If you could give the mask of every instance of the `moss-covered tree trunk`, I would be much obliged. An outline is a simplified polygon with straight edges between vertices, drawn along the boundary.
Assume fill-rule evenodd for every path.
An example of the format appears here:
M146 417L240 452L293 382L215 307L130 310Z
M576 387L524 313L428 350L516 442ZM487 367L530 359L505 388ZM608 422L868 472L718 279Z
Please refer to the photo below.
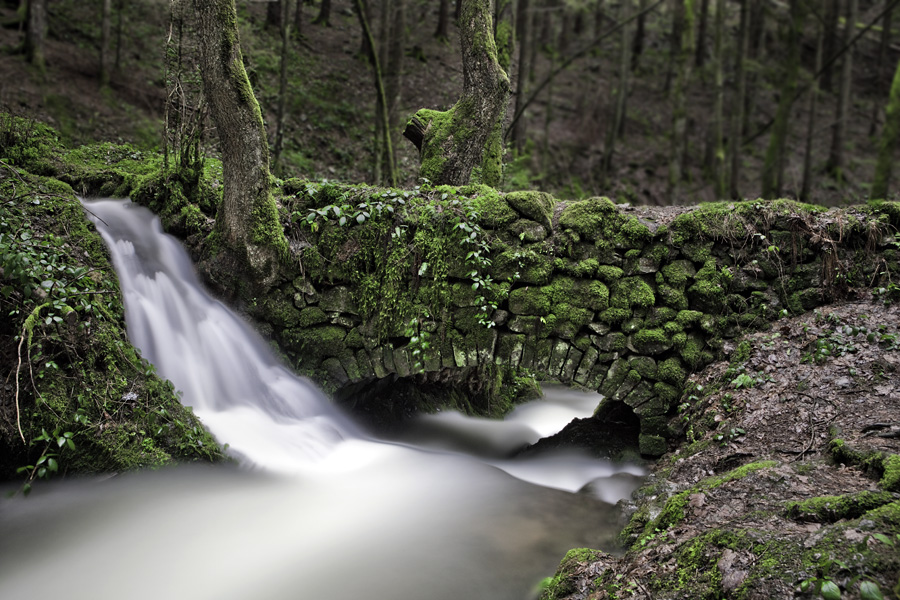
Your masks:
M463 68L463 93L457 103L447 111L420 109L410 121L404 134L419 148L421 159L421 176L436 184L464 185L469 182L473 168L481 162L489 136L495 131L504 114L510 87L508 78L498 61L493 32L490 0L463 0L459 22Z
M27 4L25 51L28 62L33 65L40 71L45 71L45 40L47 28L47 21L46 0L29 0Z
M871 191L870 197L874 199L883 199L887 196L892 167L894 153L900 128L900 63L898 63L891 88L886 113L886 122L882 133L875 175Z
M257 280L266 283L275 271L279 257L287 254L287 245L269 186L269 150L260 108L251 88L243 63L239 40L234 0L192 0L197 22L200 50L200 64L204 91L220 141L224 178L224 193L217 217L217 225L226 243L248 266Z

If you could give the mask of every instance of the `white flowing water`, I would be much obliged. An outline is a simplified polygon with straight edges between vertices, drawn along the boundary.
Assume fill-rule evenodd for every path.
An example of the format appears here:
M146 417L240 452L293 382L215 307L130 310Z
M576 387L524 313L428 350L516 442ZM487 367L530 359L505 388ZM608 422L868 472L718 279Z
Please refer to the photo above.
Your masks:
M559 430L573 417L589 415L600 397L555 389L550 400L518 407L505 421L486 421L449 413L422 418L403 443L369 439L310 383L284 369L263 340L227 308L203 292L186 253L149 211L122 200L97 200L84 203L109 246L124 295L130 340L183 394L183 398L243 467L189 468L128 475L101 482L79 481L38 487L30 498L0 502L0 598L18 599L46 593L72 599L323 599L327 600L522 599L533 595L535 583L552 572L565 550L579 545L610 549L615 529L611 504L633 491L640 469L573 455L549 455L521 461L507 458L518 448ZM591 493L576 493L590 483Z

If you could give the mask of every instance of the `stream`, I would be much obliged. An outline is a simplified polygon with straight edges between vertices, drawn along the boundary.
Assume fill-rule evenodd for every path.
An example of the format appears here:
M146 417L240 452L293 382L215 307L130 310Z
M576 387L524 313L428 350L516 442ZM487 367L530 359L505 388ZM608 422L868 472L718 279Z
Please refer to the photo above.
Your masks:
M584 546L612 550L617 527L614 502L629 495L638 484L641 468L570 454L510 459L515 449L561 430L572 418L590 416L600 396L547 385L544 399L518 407L503 421L476 419L449 412L421 417L401 440L374 440L334 407L312 383L291 373L249 325L203 290L189 258L177 240L163 233L158 219L147 210L122 199L83 202L110 249L124 297L129 338L164 378L170 379L203 422L237 460L237 466L190 466L97 479L71 480L36 486L30 497L0 501L0 598L17 599L41 594L73 599L254 599L395 600L522 600L536 596L536 583L553 572L567 549Z

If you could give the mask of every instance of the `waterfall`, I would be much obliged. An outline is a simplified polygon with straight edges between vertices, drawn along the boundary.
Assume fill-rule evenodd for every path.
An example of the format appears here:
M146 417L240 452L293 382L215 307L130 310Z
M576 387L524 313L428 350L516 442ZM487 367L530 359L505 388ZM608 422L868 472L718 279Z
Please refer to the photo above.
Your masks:
M0 504L0 598L20 598L32 593L37 582L49 577L68 599L251 598L392 599L523 599L534 593L535 582L552 572L565 550L579 546L610 548L615 531L612 503L632 492L639 469L578 456L549 456L523 461L505 459L510 448L555 432L574 416L590 414L598 396L521 406L503 423L446 414L424 418L412 437L399 442L369 439L312 384L286 370L265 341L237 316L202 289L187 253L175 239L163 233L157 218L145 209L122 200L94 200L83 203L109 246L124 297L129 338L164 378L170 379L219 441L227 444L243 467L185 468L123 476L103 483L79 481L43 486L26 500L19 498ZM590 482L595 493L574 493Z

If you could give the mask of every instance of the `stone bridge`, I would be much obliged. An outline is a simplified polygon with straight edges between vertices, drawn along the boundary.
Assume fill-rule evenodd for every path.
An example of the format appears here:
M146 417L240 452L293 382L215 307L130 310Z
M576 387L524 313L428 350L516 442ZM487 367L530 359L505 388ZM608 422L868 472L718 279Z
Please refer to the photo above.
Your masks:
M640 420L640 452L653 457L666 451L666 439L677 433L673 417L689 373L729 354L729 340L749 330L765 328L783 315L800 313L863 288L887 287L889 275L898 273L900 205L890 202L830 210L785 200L720 203L692 207L636 208L597 198L565 203L540 192L501 193L481 186L422 188L407 192L289 180L280 201L293 256L283 284L256 299L248 309L297 369L339 394L393 386L403 382L471 382L493 377L501 388L519 373L599 391L604 397L598 413L627 408Z

